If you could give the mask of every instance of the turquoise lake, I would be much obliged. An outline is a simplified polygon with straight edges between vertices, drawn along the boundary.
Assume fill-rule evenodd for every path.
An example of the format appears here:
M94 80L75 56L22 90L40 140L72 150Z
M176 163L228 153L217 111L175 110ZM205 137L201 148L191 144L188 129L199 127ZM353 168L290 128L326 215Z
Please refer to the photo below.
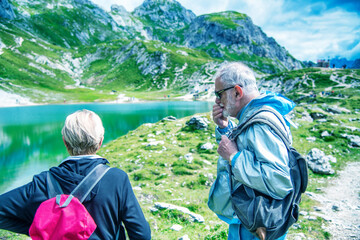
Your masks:
M87 109L94 111L101 117L105 130L105 144L110 141L119 137L145 123L153 123L158 121L167 116L172 116L180 118L197 113L202 113L211 111L213 103L209 102L157 102L135 103L111 104L85 104L63 105L50 105L0 108L0 194L31 181L33 175L57 165L68 155L62 140L61 132L66 116L78 110Z

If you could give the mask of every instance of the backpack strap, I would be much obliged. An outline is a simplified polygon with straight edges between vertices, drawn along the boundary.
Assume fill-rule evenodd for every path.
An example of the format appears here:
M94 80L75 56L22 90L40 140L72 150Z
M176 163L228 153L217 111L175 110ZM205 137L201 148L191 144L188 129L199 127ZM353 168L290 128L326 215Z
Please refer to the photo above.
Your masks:
M263 106L262 108L256 111L244 122L235 129L233 131L230 135L229 138L230 140L235 141L238 135L239 135L249 126L255 123L263 123L269 126L282 140L286 146L286 147L289 153L291 150L290 141L287 133L284 133L283 129L280 127L278 123L271 119L260 115L258 115L262 112L270 112L274 114L279 120L282 124L285 129L286 129L286 125L284 122L283 118L280 113L279 113L274 109L270 107L266 106ZM232 193L233 189L232 182L232 178L231 176L229 177L230 181L230 190ZM232 174L232 168L230 164L229 167L229 173ZM290 162L291 158L289 158Z
M96 185L110 168L110 167L104 164L100 164L91 170L91 171L78 185L70 194L66 201L61 205L60 204L60 200L61 196L60 195L56 195L56 200L57 204L61 207L66 207L71 201L73 197L74 197L78 198L81 203L85 200L88 195Z
M238 135L239 135L250 125L256 123L263 123L269 126L280 137L285 144L288 150L290 150L290 142L289 138L288 133L285 133L283 129L280 127L278 123L271 119L260 115L258 115L262 112L270 112L274 114L279 120L285 129L286 129L286 125L280 113L279 113L274 109L270 107L266 106L265 106L260 109L256 111L244 122L235 129L234 129L232 133L230 134L229 139L235 141Z
M82 180L76 188L72 191L70 195L72 195L78 198L81 203L82 203L95 186L101 179L110 168L110 167L104 164L99 164Z
M57 180L54 178L50 171L48 171L47 174L47 181L48 193L48 197L49 199L54 197L59 194L63 194L62 188L61 187Z

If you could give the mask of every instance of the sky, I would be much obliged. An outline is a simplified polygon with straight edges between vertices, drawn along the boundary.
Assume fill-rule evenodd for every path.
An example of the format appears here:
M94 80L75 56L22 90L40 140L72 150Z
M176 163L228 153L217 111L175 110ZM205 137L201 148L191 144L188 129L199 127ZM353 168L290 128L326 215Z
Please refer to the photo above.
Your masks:
M252 20L254 24L259 26L269 37L273 37L279 44L287 49L292 56L302 61L311 61L315 62L319 59L325 59L338 57L353 60L360 58L360 0L255 0L176 0L184 7L192 11L198 16L204 14L231 10L247 14ZM109 12L112 4L123 5L129 13L142 4L143 0L90 0Z

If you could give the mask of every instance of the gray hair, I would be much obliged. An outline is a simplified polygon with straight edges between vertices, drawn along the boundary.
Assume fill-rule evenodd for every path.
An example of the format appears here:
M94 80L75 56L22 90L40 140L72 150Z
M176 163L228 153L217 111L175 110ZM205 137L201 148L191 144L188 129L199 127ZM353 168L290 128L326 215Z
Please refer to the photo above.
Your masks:
M254 91L258 91L256 83L256 79L254 73L249 67L242 63L238 62L229 62L231 63L226 63L222 64L220 68L217 72L214 78L214 80L219 79L223 85L224 88L230 87L232 86L239 85L248 93L250 93Z
M85 109L77 111L66 118L64 126L62 129L62 135L66 143L70 155L83 155L92 154L96 153L99 148L99 145L103 139L104 135L104 128L101 120L99 116L95 113L91 111Z

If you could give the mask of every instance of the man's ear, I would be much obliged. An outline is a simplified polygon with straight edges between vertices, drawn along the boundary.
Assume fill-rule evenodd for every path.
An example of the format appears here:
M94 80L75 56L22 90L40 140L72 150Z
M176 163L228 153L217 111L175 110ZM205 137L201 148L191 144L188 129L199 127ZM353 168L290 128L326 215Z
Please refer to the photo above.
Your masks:
M62 137L65 147L66 145L66 149L68 147L66 142L64 138L64 136Z
M241 99L243 96L243 89L238 85L236 85L235 88L236 94L236 98L237 98Z
M70 151L67 143L64 138L64 135L62 138L65 146L69 154L72 155L71 151Z
M102 145L104 138L105 137L103 137L100 142L99 145L99 150Z

